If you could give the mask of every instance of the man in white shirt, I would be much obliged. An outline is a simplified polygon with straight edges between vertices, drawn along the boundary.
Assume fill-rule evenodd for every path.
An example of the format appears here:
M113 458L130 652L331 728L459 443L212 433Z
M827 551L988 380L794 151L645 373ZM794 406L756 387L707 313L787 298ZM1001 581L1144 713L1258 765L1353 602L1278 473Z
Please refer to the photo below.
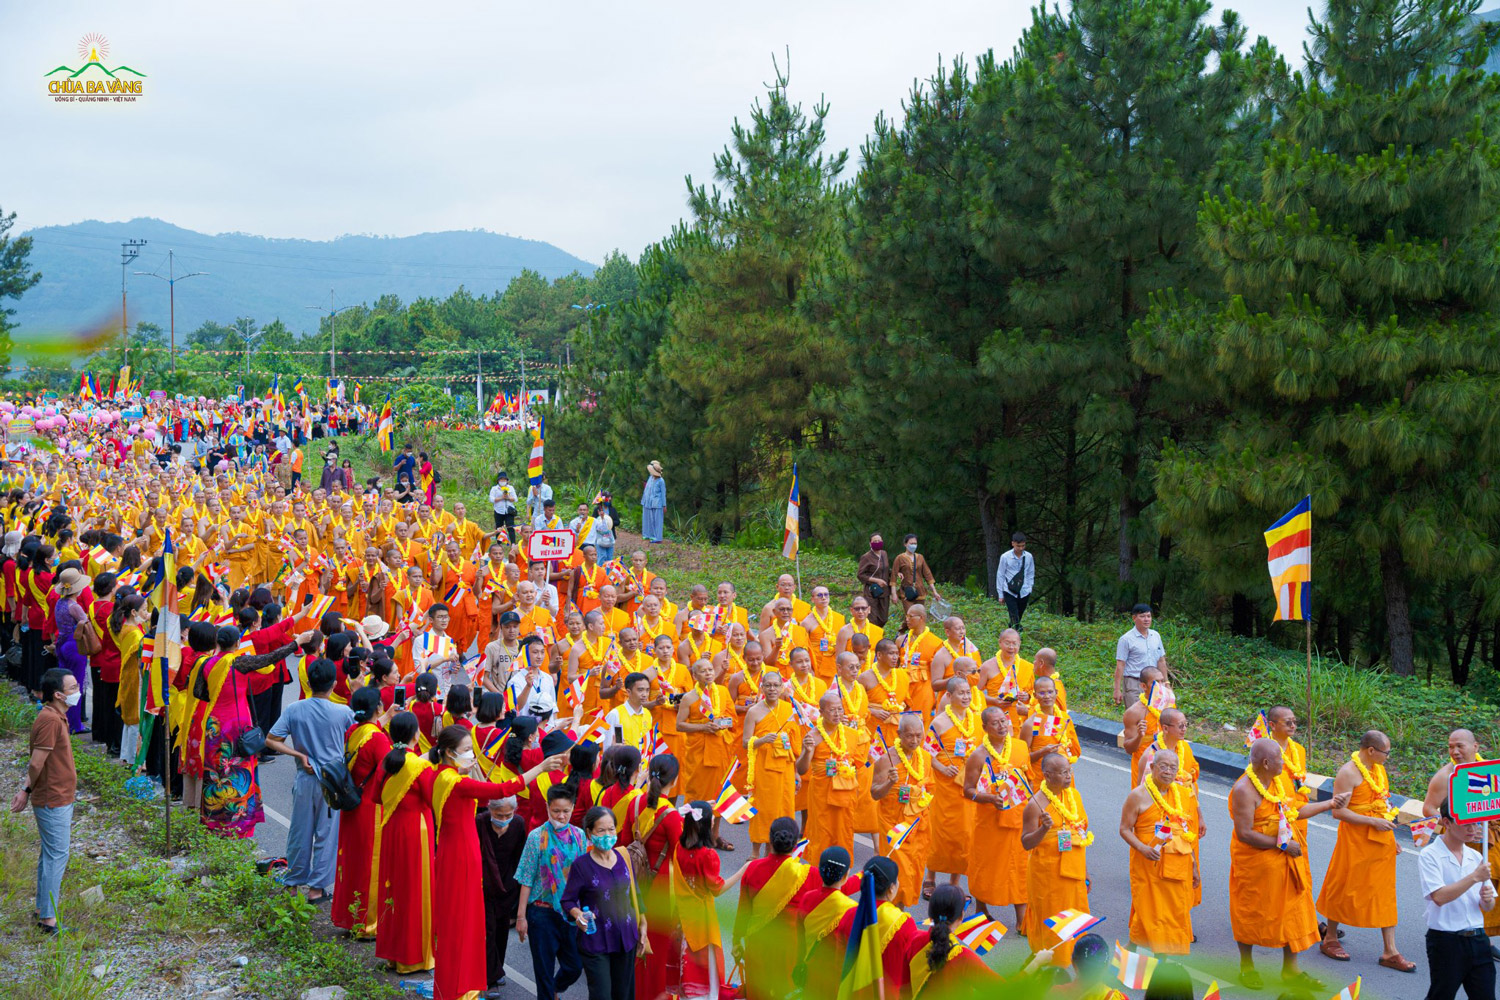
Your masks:
M1430 980L1426 1000L1453 1000L1461 984L1469 1000L1495 1000L1495 971L1484 926L1483 913L1493 909L1497 895L1490 881L1489 865L1473 846L1482 842L1484 823L1460 825L1453 822L1446 799L1440 809L1445 831L1418 854L1418 873L1425 901L1426 941Z
M1164 646L1158 632L1151 628L1153 617L1150 605L1142 603L1134 606L1132 613L1134 627L1121 636L1117 643L1113 696L1116 704L1133 703L1141 693L1140 671L1155 666L1163 680L1169 680Z
M996 577L996 590L1006 606L1010 621L1010 627L1018 632L1022 630L1021 620L1033 589L1035 573L1034 557L1026 552L1026 535L1018 531L1012 535L1012 549L1001 556L998 565Z
M650 691L650 677L643 672L632 672L623 679L627 701L608 712L605 718L606 729L602 739L602 749L621 743L632 746L641 751L643 758L649 759L651 747L651 733L654 722L651 711L645 707Z
M555 617L559 614L558 603L559 599L557 587L548 581L549 569L549 563L542 561L535 561L528 564L528 573L529 581L535 585L535 604L546 609Z
M542 514L545 503L554 499L553 490L544 474L540 483L530 487L527 501L528 511L534 522Z

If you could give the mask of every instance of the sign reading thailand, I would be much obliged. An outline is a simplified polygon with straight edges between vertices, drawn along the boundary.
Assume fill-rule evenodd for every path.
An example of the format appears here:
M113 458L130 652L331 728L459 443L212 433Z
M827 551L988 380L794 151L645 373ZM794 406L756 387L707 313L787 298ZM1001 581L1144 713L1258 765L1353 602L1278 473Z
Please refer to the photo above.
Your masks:
M1464 824L1500 818L1500 760L1481 760L1455 765L1450 777L1449 806L1451 814L1459 824Z

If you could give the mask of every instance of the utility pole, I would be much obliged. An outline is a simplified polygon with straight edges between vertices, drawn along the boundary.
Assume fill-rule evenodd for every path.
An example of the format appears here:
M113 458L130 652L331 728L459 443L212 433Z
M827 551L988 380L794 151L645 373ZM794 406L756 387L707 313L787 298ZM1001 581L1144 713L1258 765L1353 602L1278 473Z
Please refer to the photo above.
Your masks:
M519 358L521 381L521 399L518 409L523 431L526 426L526 412L529 402L526 387L526 377L524 363L524 347L520 353Z
M476 415L482 421L484 414L482 382L482 351L476 350Z
M347 305L343 307L334 308L334 291L330 289L330 305L326 310L321 306L306 306L305 308L328 313L330 324L330 379L336 377L336 349L335 318L338 312L346 310L353 306Z
M129 339L127 311L127 266L138 257L141 247L146 245L147 241L143 240L129 239L121 244L122 286L122 333L124 340L124 365L129 365L128 349Z
M154 272L135 272L136 274L152 276L165 281L169 284L169 310L170 342L169 353L171 358L172 372L176 372L175 345L175 283L194 276L205 275L209 273L201 271L193 272L180 276L175 276L174 251L169 250L169 273L166 277Z

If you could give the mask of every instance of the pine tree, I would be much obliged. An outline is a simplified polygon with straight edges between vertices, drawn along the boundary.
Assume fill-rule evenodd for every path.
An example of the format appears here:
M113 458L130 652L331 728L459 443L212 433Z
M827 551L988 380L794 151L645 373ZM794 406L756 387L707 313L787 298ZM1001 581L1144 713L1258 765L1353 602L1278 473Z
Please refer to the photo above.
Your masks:
M29 270L28 259L32 244L31 237L12 237L7 235L14 224L16 216L14 212L7 215L0 211L0 366L8 366L12 344L10 333L16 326L9 318L15 314L15 309L4 304L5 299L19 299L22 294L41 280L41 273Z
M843 191L837 184L847 153L824 154L826 104L818 103L810 117L788 97L788 75L778 69L765 101L754 104L749 125L734 123L732 144L715 157L714 188L688 182L689 202L699 239L684 241L680 251L690 281L672 303L670 331L660 351L661 370L691 396L705 400L695 450L729 460L730 474L715 490L726 492L724 517L738 529L740 494L746 482L781 471L789 454L805 446L828 446L832 414L815 389L837 383L843 368L830 341L802 310L802 297L813 275L838 248Z
M1472 584L1496 567L1500 503L1491 475L1500 456L1500 340L1497 336L1500 151L1494 136L1500 79L1478 71L1490 42L1474 25L1475 0L1329 0L1325 21L1313 21L1308 71L1275 126L1257 199L1224 194L1206 201L1199 229L1208 262L1232 300L1220 307L1164 295L1137 332L1136 357L1154 376L1179 383L1219 409L1218 431L1207 444L1181 447L1162 464L1157 485L1173 529L1206 567L1226 561L1225 577L1248 578L1258 559L1260 530L1305 493L1313 494L1316 610L1383 608L1383 625L1372 623L1395 673L1414 672L1413 602L1437 587Z
M1245 107L1254 68L1270 59L1264 42L1248 56L1240 50L1245 34L1232 11L1212 26L1207 0L1075 0L1066 11L1038 7L1005 72L991 74L974 99L975 128L991 138L987 166L973 207L974 239L997 268L1017 275L1009 290L1010 328L987 351L988 372L998 393L1032 397L1044 405L1041 427L1064 453L1060 475L1066 531L1076 531L1087 494L1102 490L1111 500L1116 553L1111 571L1098 581L1102 595L1118 607L1133 604L1143 583L1159 603L1171 539L1157 536L1148 514L1156 441L1194 416L1129 358L1129 330L1148 310L1151 292L1170 287L1195 288L1200 268L1193 244L1197 202L1215 177ZM1087 465L1096 449L1104 448L1109 464L1090 482ZM1142 567L1141 550L1148 545L1157 556Z

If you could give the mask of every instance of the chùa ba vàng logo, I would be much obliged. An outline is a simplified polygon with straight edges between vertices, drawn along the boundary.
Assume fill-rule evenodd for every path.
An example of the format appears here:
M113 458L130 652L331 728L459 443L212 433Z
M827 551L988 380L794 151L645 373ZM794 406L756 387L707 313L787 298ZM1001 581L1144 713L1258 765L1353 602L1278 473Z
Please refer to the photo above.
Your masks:
M107 64L110 49L108 40L100 34L91 31L78 41L78 55L83 64L75 69L67 65L60 65L46 74L49 95L57 102L135 102L143 95L145 74L127 65L117 65L111 68Z

